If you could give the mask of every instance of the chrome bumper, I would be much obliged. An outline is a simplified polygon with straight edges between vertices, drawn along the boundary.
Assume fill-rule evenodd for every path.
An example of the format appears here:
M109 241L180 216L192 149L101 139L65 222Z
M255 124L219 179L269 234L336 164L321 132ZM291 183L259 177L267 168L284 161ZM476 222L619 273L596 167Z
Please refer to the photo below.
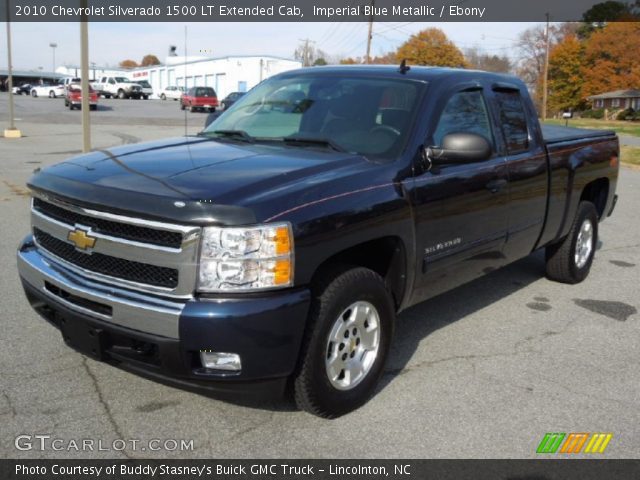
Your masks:
M53 301L79 313L131 329L151 334L177 339L179 338L179 319L185 304L184 302L166 300L90 280L75 273L49 258L35 247L31 235L24 240L19 249L17 258L18 270L22 280L43 293ZM91 302L103 305L110 308L109 314L91 309ZM77 301L82 298L88 302Z

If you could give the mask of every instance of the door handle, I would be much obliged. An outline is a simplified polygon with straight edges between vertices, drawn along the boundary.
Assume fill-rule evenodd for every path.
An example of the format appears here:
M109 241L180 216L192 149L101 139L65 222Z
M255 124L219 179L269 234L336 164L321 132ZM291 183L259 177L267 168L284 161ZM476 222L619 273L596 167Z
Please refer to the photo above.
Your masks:
M496 179L487 183L485 187L492 193L497 193L507 184L507 180L505 179Z

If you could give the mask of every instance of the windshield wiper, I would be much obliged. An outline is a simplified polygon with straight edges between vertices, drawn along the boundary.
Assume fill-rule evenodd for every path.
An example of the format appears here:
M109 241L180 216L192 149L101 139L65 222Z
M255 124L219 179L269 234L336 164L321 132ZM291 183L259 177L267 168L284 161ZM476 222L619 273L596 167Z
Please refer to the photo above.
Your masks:
M284 137L283 136L282 141L288 144L293 144L312 145L328 147L338 152L348 152L344 148L337 144L332 140L328 138L320 137L292 136Z
M228 137L236 139L243 141L247 143L255 143L255 138L250 135L244 130L215 130L212 132L202 132L203 135L207 135L213 133L221 136Z

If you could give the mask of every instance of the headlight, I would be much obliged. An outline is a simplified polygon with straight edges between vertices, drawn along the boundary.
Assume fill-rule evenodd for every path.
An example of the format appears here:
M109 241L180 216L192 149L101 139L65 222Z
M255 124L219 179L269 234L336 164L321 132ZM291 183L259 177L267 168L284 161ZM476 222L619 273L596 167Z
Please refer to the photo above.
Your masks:
M208 227L203 228L198 281L198 290L205 292L240 291L251 291L285 287L293 285L293 238L290 223L281 223L242 228Z

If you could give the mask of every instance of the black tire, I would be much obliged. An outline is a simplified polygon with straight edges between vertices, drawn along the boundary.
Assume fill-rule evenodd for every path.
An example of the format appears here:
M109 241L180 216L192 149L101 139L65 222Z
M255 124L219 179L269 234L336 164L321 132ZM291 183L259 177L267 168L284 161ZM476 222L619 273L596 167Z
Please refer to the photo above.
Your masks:
M122 100L122 99L126 99L127 97L124 91L119 89L117 97Z
M190 113L194 113L196 110L194 106L193 105L189 105L188 110Z
M31 92L31 96L35 98L36 97L38 96L36 90L32 90Z
M74 110L75 107L74 107L73 103L69 103L69 110Z
M294 394L296 403L300 409L324 418L334 418L353 411L365 403L372 395L383 372L393 333L395 318L395 311L391 296L385 287L384 280L376 273L369 269L358 267L336 267L332 272L328 272L317 281L312 289L313 297L299 364L294 380ZM329 335L344 311L356 302L366 302L374 307L378 314L380 332L377 354L368 371L356 385L347 390L341 390L332 385L328 375L325 360L328 354ZM338 351L342 351L343 347L348 348L341 344Z
M548 278L552 280L564 283L573 284L581 282L588 276L594 257L598 239L598 217L596 209L592 202L583 201L579 204L576 215L569 234L561 241L546 248L546 273ZM576 250L578 242L578 238L585 222L591 223L592 233L590 242L591 246L586 262L580 266L576 260Z
M144 100L148 100L150 98L148 97L150 96L147 95L143 96L143 98Z
M49 92L49 98L56 98L55 92L53 90Z
M162 99L160 100L166 101L166 96L163 92L163 94L161 94L160 98Z
M110 94L106 94L103 96L107 99L110 99L111 97L111 95Z
M180 108L181 110L185 110L186 107L185 106L181 101Z
M90 105L89 109L94 111L97 110L97 105Z

